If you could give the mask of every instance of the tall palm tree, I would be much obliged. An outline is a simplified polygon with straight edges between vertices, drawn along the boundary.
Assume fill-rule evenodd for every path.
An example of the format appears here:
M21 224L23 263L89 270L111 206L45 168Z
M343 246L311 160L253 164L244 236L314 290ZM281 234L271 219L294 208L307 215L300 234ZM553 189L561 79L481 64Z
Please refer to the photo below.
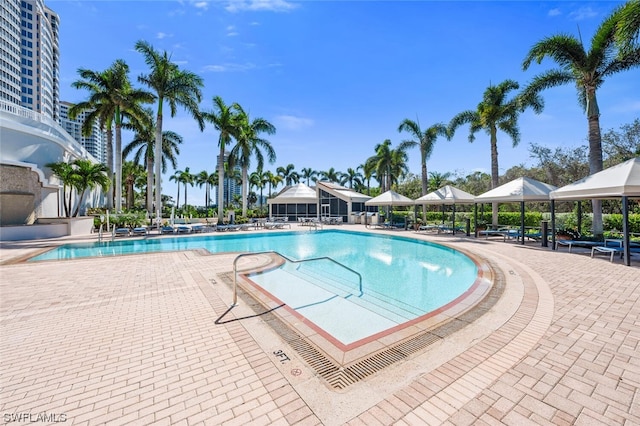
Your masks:
M239 126L239 121L235 111L239 106L236 102L228 106L219 95L213 98L213 110L209 112L203 112L202 115L204 119L212 123L219 133L218 144L219 150L217 166L218 170L218 217L219 223L222 223L224 216L224 208L225 156L227 147L238 134Z
M205 169L199 173L195 175L195 183L200 187L205 186L205 209L208 209L211 203L211 198L210 191L211 187L217 184L217 173L208 173Z
M532 107L535 112L541 112L543 105L541 98L535 93L529 93L516 96L511 99L507 99L508 93L519 88L519 84L513 80L506 80L496 86L491 85L485 90L482 101L478 105L476 109L464 111L453 117L448 126L449 137L452 138L457 128L464 124L470 124L469 143L474 141L476 132L483 130L490 136L491 164L492 189L499 186L499 176L497 142L497 134L499 130L507 134L511 139L514 147L520 142L520 132L517 121L519 115L528 107ZM493 225L497 225L498 203L493 203Z
M176 207L176 209L179 208L180 190L180 173L182 173L183 172L179 170L175 170L174 174L169 177L170 182L171 181L175 181L177 185Z
M310 185L310 181L316 176L317 176L318 172L311 168L303 168L300 173L300 177L306 181L306 185L308 186Z
M283 166L277 167L276 171L282 178L285 183L288 187L294 183L299 183L299 174L295 171L295 167L293 164L289 164L283 168Z
M408 119L404 119L398 127L399 132L407 132L415 139L403 141L403 144L408 147L418 146L420 150L421 160L421 171L422 195L426 195L428 191L428 182L427 163L433 151L434 146L438 136L448 137L448 133L447 128L444 124L440 123L435 124L423 131L420 127L419 122Z
M190 173L189 167L186 167L184 171L176 171L177 178L178 184L182 183L184 186L184 207L188 206L187 205L187 185L193 186L195 181L195 176Z
M262 209L263 203L263 189L267 183L268 179L265 172L259 167L256 171L251 174L249 180L250 184L254 186L260 190L260 199L259 197L260 203L260 209Z
M274 163L276 159L276 153L269 141L260 137L261 132L271 135L275 134L276 130L275 126L265 119L260 117L252 119L249 116L238 104L236 108L238 116L239 126L239 130L236 138L237 142L230 152L229 161L230 165L239 164L242 170L242 216L246 217L247 213L248 191L249 178L248 175L248 170L251 164L251 157L255 154L258 169L262 169L264 165L264 156L261 150L264 150L270 163Z
M278 186L283 180L283 179L280 175L272 173L271 171L267 171L265 174L265 178L266 182L269 186L268 197L270 198L272 195L272 188L274 188Z
M93 163L89 160L81 159L77 159L72 164L75 177L73 185L77 190L79 197L73 216L78 216L81 207L84 201L87 191L95 188L99 186L103 191L109 187L110 183L107 173L108 169L107 166L101 163Z
M77 103L70 107L68 113L70 119L75 120L78 115L83 112L88 112L82 125L82 134L87 137L92 133L94 124L97 122L106 134L106 161L108 168L108 176L111 182L114 175L113 164L114 160L113 147L113 130L114 106L109 98L109 92L110 88L113 84L110 80L111 75L105 71L99 72L83 69L79 69L78 72L83 79L72 83L72 87L79 89L85 89L90 92L88 100ZM108 190L106 205L107 209L113 209L113 188L111 185Z
M116 60L111 67L102 73L79 68L78 72L82 79L71 84L76 88L86 88L93 91L87 106L102 106L104 113L112 113L115 129L115 209L120 212L122 204L122 131L123 121L127 116L135 118L141 114L141 104L153 101L153 95L143 90L133 88L128 76L129 66L122 60ZM95 91L103 82L107 85L100 91ZM74 116L79 109L72 109Z
M197 122L201 131L204 130L204 122L198 106L202 96L201 90L204 85L203 79L194 73L180 69L177 64L173 63L167 52L159 53L147 41L138 41L134 48L143 55L150 72L146 75L139 75L138 81L152 89L156 96L157 102L157 112L156 121L154 154L155 170L155 197L156 203L155 208L161 215L162 209L161 162L162 152L163 109L165 101L169 104L171 117L176 115L178 105L182 106Z
M547 57L555 62L559 68L549 70L535 77L526 88L524 92L537 94L546 89L571 83L576 85L580 105L585 110L588 122L589 165L590 175L603 170L602 145L600 123L600 113L596 93L607 77L622 71L628 70L640 65L640 46L619 49L616 43L616 32L629 10L622 6L613 11L600 25L592 37L590 49L587 51L581 40L567 34L559 34L547 37L534 44L523 61L523 69L527 70L533 61L539 64ZM601 237L603 233L602 210L601 201L593 199L592 203L593 211L593 231L596 237ZM630 10L638 13L637 8L640 8L640 2L631 2Z
M365 182L366 180L367 195L371 195L370 186L370 182L371 178L375 175L375 162L370 158L357 168L362 169L362 175Z
M368 167L373 167L377 178L380 183L380 191L383 192L390 190L393 184L397 182L399 178L407 172L408 168L406 163L407 159L406 149L409 147L405 144L401 144L395 149L391 149L391 140L387 139L375 147L376 154L368 159L367 162L372 164Z
M153 214L153 170L155 150L155 138L156 122L151 109L145 109L144 114L140 118L126 127L135 132L132 141L123 148L123 157L125 158L134 151L134 162L140 165L144 159L147 172L146 208L150 216ZM165 173L167 169L167 162L171 163L173 169L175 170L177 166L177 157L180 153L178 145L183 142L183 137L172 131L167 130L162 132L162 146L161 169L162 173Z
M227 161L224 165L225 173L226 190L225 195L225 205L230 206L234 195L237 195L232 192L232 188L236 185L240 185L242 181L242 177L241 172L236 166Z

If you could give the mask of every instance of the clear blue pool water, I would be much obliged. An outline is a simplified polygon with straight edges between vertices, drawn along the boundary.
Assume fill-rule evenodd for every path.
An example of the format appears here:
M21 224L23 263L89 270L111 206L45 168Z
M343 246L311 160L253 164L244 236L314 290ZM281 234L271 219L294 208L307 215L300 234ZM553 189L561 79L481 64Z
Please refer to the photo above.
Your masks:
M214 253L221 252L248 252L275 251L293 260L309 259L326 256L360 273L362 277L362 290L378 310L389 301L399 307L402 317L406 319L432 311L452 301L469 289L476 279L478 272L476 264L464 254L448 247L404 237L339 230L322 230L307 232L256 233L236 233L181 237L140 239L64 245L33 258L29 261L72 259L86 257L115 256L126 254L197 249L202 248ZM330 262L311 262L293 265L289 268L301 272L311 281L328 281L344 297L361 297L357 276ZM267 285L268 276L254 279Z

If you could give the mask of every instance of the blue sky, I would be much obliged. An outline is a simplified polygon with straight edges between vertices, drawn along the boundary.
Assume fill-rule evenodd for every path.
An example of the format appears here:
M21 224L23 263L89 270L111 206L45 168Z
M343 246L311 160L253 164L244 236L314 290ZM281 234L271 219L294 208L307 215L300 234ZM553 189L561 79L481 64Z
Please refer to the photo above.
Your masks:
M524 86L535 75L555 65L549 61L533 65L525 73L520 66L531 45L545 37L560 33L581 34L587 47L597 26L621 2L525 1L289 1L282 0L206 1L79 1L51 0L46 4L60 15L61 100L75 102L86 99L87 93L70 87L78 77L77 68L105 70L117 59L124 59L130 65L132 81L147 71L142 56L133 49L137 40L146 40L159 51L168 50L174 62L205 79L201 109L211 111L213 96L220 95L227 103L238 102L254 117L264 117L275 125L278 133L268 138L277 152L277 162L266 169L293 163L298 171L307 166L317 170L356 168L374 153L374 145L390 138L394 147L409 135L398 133L397 127L404 118L418 120L423 129L440 121L446 124L456 113L475 108L487 86L512 78ZM531 142L549 147L586 145L587 119L578 104L575 87L568 86L544 91L545 109L540 116L526 111L520 118L521 142L515 149L506 134L497 135L500 173L517 164L534 165L528 151ZM468 127L461 127L452 140L438 139L428 165L430 171L464 176L476 170L490 171L489 139L485 133L477 133L475 142L468 143ZM640 116L640 68L609 78L598 91L602 130L616 129ZM190 116L180 110L175 118L165 117L165 130L173 130L184 137L177 169L189 168L192 173L215 170L218 134L210 123L202 133ZM189 204L204 205L204 189L189 188ZM417 149L410 150L410 172L420 174L420 156ZM176 186L163 177L163 193L176 197Z

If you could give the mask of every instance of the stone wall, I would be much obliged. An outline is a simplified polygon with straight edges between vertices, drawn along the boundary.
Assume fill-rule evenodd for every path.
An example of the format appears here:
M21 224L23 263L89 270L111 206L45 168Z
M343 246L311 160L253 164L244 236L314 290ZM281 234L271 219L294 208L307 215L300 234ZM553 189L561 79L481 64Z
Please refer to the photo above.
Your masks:
M42 182L39 181L38 174L29 168L10 165L0 164L0 226L15 225L33 224L42 212L43 191Z

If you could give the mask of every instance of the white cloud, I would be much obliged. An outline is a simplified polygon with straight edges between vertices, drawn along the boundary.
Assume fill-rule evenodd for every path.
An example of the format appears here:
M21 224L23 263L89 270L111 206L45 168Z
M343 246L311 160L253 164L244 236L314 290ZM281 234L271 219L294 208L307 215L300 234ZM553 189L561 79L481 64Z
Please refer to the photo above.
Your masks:
M570 13L569 16L572 19L577 21L592 18L598 15L599 14L590 7L582 7L577 10Z
M169 37L173 37L173 34L170 34L162 32L158 32L156 36L157 39L163 39Z
M195 8L203 10L207 10L208 8L208 3L205 1L196 1L198 2L194 2L193 5Z
M204 72L242 72L250 70L256 68L255 64L249 63L242 64L234 63L226 63L222 64L214 64L205 66L203 69Z
M282 127L291 130L299 130L305 128L314 126L314 121L308 118L298 117L290 115L280 115L275 118L276 123L278 127Z
M292 10L298 6L285 0L230 0L225 8L229 12L254 11L269 11L280 12Z
M548 15L549 16L553 17L556 16L563 14L562 13L558 8L554 8L554 9L549 10Z

